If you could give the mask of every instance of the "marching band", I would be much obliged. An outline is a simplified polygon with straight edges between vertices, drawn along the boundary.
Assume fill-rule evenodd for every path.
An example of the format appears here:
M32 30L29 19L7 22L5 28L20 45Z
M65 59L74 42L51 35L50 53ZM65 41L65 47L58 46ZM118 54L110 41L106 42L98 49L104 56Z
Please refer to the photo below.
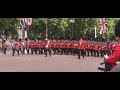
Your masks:
M30 39L25 38L23 41L20 39L15 39L12 44L12 53L14 57L16 51L18 55L23 54L24 56L25 52L28 54L45 54L46 58L47 57L47 53L49 53L50 57L53 53L53 55L78 55L78 59L80 59L81 54L82 55L84 59L84 56L87 56L102 57L107 54L110 55L112 54L115 48L119 43L115 41L111 41L108 46L107 48L107 42L96 41L84 40L81 38L78 40L55 40L49 39L41 40L39 39L35 40L34 38ZM2 45L3 53L6 54L7 47L10 45L7 45L6 40L3 40Z

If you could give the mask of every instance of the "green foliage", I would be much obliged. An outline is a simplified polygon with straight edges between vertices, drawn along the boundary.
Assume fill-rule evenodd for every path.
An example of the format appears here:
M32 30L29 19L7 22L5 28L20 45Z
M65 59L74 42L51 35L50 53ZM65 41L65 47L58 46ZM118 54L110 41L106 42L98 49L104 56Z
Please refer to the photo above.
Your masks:
M114 32L114 27L117 21L120 20L120 18L107 18L107 24L108 32L104 33L106 34L100 35L99 33L100 29L99 26L99 22L97 18L33 18L33 22L31 26L30 27L29 34L30 36L34 36L39 37L37 36L45 37L45 35L46 21L48 24L48 30L49 36L58 37L58 36L62 36L67 37L71 35L72 31L72 24L73 26L73 36L76 37L82 37L89 38L94 37L95 31L94 33L95 27L96 25L97 29L97 36L99 37L103 37L103 36L107 37L108 36L113 38L115 37ZM17 31L16 33L17 27L19 27L20 26L19 21L18 23L17 18L0 18L0 32L3 32L4 30L4 34L9 35L7 36L17 35ZM74 19L75 22L73 23L70 22L71 19Z
M17 19L15 18L0 18L0 31L1 33L4 32L4 34L8 36L11 35L16 35L17 34L16 29Z

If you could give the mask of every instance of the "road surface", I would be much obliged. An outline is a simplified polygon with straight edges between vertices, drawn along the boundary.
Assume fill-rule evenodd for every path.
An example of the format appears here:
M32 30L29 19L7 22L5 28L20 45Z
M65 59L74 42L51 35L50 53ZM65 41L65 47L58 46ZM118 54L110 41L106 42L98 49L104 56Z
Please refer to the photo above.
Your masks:
M45 57L45 55L21 55L17 56L19 55L12 56L12 54L11 53L7 53L5 56L3 53L0 53L0 72L102 72L97 69L99 65L103 60L103 58L97 57L87 57L86 55L84 59L81 57L80 61L77 57L78 56L68 55L52 55L51 58L48 54L48 57Z

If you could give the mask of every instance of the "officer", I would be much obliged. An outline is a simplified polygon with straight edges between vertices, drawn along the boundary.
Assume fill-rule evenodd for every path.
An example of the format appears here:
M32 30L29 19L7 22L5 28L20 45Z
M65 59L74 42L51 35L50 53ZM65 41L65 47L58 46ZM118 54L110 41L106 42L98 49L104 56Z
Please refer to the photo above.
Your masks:
M51 47L52 41L46 38L46 44L45 48L46 46L45 53L46 58L47 56L47 50L48 52L51 57L52 52L51 51Z
M112 69L117 65L116 62L120 61L120 44L118 44L115 49L113 53L113 54L108 57L104 57L106 58L106 63L108 63L112 65L111 69ZM120 41L120 19L115 26L115 34L117 37L116 39L119 43ZM119 69L115 69L117 70L120 70L120 69L118 66Z

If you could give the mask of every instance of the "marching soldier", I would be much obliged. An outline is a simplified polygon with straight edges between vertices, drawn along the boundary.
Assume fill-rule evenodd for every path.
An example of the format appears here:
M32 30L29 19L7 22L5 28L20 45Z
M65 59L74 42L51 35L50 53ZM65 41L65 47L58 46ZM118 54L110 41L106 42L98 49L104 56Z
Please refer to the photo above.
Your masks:
M78 45L77 41L75 41L74 48L75 52L74 50L75 54L78 54Z
M22 44L21 39L19 39L19 50L22 54L23 53L22 48L23 45Z
M99 57L99 47L98 43L94 43L94 56L97 57L95 56ZM96 56L96 54L97 54L97 55Z
M5 53L6 55L7 45L6 40L3 40L2 45L4 55Z
M64 41L61 41L60 48L60 54L61 56L64 52L63 53L64 49Z
M57 45L56 40L54 40L53 43L54 43L53 46L53 55L57 54L56 53L56 43Z
M34 40L33 38L30 42L31 54L32 56L34 49Z
M46 46L45 53L46 58L47 56L47 50L48 52L51 57L52 52L51 51L51 47L52 41L48 39L46 39L46 44L45 48Z
M87 53L88 58L89 56L89 47L90 45L88 41L87 41L85 46Z
M115 42L113 45L112 43L112 53L113 53L116 47L116 46Z
M87 45L87 48L88 58L90 54L91 45L90 41Z
M52 45L53 49L53 53L55 56L56 53L56 49L57 51L56 47L57 43L56 44L56 40L53 41L53 47Z
M13 57L15 53L15 50L19 56L19 43L17 38L16 37L15 41L14 41L12 46L14 47L12 47L13 53Z
M29 42L27 38L25 38L25 40L23 44L23 55L25 51L26 50L29 55Z
M92 57L93 55L94 50L93 49L94 45L93 47L93 42L90 42L89 47L90 53Z
M64 49L63 50L65 56L67 53L67 45L68 41L66 40L65 39L63 47Z
M70 41L68 39L67 48L67 56L69 54L70 50Z
M100 56L103 57L103 45L101 41L99 44L99 46Z
M111 51L112 47L111 49L112 45L113 44L109 43L107 53L108 51L108 56L112 55L111 54Z
M35 53L36 55L37 53L37 49L36 48L37 44L34 38L31 40L31 53L32 55L34 51Z
M43 54L41 52L41 42L38 38L37 47L36 46L37 50L38 52L39 50L39 54Z
M37 54L37 47L38 43L37 40L34 40L34 46L35 54Z
M69 52L72 56L73 52L73 41L71 39L69 42L69 47L68 45L69 51Z
M81 53L84 59L84 55L85 45L85 41L81 38L78 42L78 56L79 60L80 58Z

